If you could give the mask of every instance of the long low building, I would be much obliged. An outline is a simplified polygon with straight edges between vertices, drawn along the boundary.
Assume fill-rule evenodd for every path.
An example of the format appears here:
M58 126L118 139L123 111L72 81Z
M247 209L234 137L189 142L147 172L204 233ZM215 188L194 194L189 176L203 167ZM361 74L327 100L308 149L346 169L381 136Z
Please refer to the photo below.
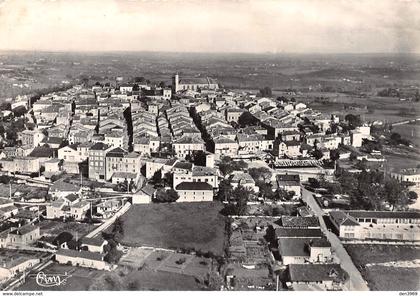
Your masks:
M109 264L103 260L103 254L92 252L80 250L80 251L68 249L59 249L55 256L56 261L61 264L70 264L74 266L78 266L97 269L100 270L110 270Z
M402 212L380 211L332 211L330 214L330 219L340 237L347 239L355 239L386 240L409 241L420 241L420 212Z

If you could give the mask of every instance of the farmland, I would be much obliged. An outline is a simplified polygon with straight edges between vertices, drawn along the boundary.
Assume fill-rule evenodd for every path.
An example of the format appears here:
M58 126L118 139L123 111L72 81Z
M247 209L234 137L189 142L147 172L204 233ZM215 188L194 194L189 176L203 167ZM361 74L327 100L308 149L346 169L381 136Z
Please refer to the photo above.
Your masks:
M222 208L221 203L211 202L201 202L199 203L152 204L148 205L135 205L125 214L121 218L123 225L123 235L119 243L130 246L149 246L178 249L190 249L199 250L203 252L211 252L218 255L223 255L223 251L225 238L225 217L219 213Z
M418 279L420 278L420 265L411 263L420 261L420 248L411 246L377 245L347 245L346 248L347 251L367 282L371 290L387 290L414 291L420 288Z

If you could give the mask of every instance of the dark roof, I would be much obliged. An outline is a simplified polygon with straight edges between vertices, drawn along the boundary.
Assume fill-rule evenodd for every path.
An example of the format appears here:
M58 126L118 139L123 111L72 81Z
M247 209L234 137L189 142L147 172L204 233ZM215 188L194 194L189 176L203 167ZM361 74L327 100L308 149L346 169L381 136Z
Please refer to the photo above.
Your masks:
M324 237L322 238L311 239L309 242L309 245L312 247L320 247L318 248L325 247L331 247L331 245L329 241Z
M106 150L110 147L109 146L101 142L98 142L94 144L90 149L91 150Z
M335 221L336 221L338 225L342 225L353 226L359 225L359 224L355 219L355 218L349 215L342 211L331 211L330 214L331 218Z
M49 137L45 142L45 143L50 144L60 144L65 140L64 138L56 137Z
M310 238L282 238L278 240L278 246L279 254L282 256L308 256L310 255L309 250L307 246L309 242Z
M289 274L291 282L313 282L333 280L334 281L343 281L341 280L346 273L340 266L339 264L289 264Z
M213 190L213 187L207 183L205 182L182 182L176 186L176 190Z
M416 219L420 219L420 212L408 211L405 212L399 211L351 211L346 211L348 214L355 218L395 218L393 219L401 218Z
M56 255L60 255L77 258L83 258L91 260L99 261L103 261L102 256L101 254L87 251L80 251L68 249L59 249L56 254Z
M16 229L15 229L11 231L11 234L22 235L24 235L31 232L37 230L35 229L39 229L39 227L34 225L33 225L28 224Z
M305 237L309 238L322 237L323 233L320 229L312 228L285 228L281 227L275 229L275 233L277 238L284 237Z
M126 154L128 153L123 149L119 147L115 148L111 150L107 153L106 152L106 157L122 157L120 158L124 157L125 153Z
M46 146L41 146L39 147L35 147L34 149L28 156L32 157L45 158L53 157L54 151L55 150L51 148Z
M185 162L178 162L172 167L176 168L188 170L191 170L193 165L191 164L193 163Z
M303 217L287 216L283 216L281 219L281 225L284 227L296 227L301 228L316 227L320 227L319 217Z
M77 201L76 200L80 197L76 194L70 194L64 197L64 198L70 201L71 202Z

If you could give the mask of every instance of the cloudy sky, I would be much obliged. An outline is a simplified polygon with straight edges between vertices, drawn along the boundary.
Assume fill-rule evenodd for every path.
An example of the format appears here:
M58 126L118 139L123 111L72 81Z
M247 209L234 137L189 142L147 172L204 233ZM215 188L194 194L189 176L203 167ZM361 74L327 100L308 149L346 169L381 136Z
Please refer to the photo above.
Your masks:
M395 0L234 0L73 0L0 0L0 49L80 51L161 51L184 52L340 52L420 52L420 1Z

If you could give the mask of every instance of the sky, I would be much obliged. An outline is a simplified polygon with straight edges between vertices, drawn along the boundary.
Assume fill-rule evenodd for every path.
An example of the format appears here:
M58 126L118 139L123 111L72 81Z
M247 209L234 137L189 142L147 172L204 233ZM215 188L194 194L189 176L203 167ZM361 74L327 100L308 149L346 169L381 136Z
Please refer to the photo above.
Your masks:
M84 51L133 51L257 53L267 52L278 53L403 53L411 52L420 53L420 0L233 0L75 0L0 0L0 50Z

